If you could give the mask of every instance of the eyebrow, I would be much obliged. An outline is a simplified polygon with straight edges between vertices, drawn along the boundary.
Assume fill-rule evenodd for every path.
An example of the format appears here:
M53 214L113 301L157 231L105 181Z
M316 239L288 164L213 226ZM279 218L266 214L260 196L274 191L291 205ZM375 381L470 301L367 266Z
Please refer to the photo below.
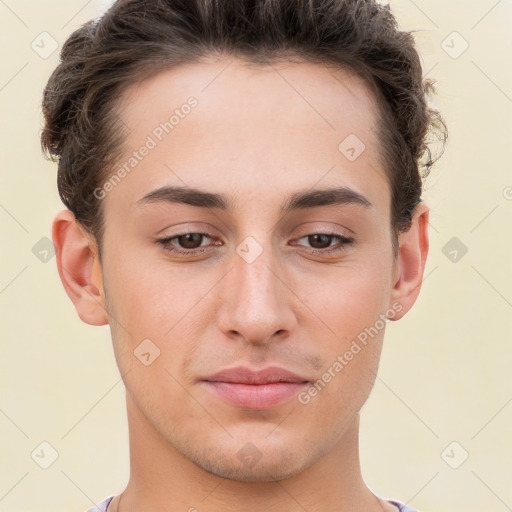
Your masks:
M206 192L195 188L185 187L163 186L148 193L135 203L136 207L157 203L174 203L185 204L197 207L219 209L225 211L234 209L234 205L231 200L222 194ZM281 207L280 211L283 215L292 211L316 207L349 204L355 204L367 208L373 207L372 203L360 193L347 187L332 188L301 191L293 193Z

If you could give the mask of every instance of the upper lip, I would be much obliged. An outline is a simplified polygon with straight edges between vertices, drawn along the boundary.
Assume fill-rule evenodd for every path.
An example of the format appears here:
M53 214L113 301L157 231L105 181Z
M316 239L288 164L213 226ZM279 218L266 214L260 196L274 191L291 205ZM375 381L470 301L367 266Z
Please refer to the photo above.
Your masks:
M291 383L308 382L306 379L290 371L280 367L274 366L267 367L259 370L254 370L239 365L238 367L228 368L222 370L202 380L216 382L224 382L246 384L266 384L280 382L287 382Z

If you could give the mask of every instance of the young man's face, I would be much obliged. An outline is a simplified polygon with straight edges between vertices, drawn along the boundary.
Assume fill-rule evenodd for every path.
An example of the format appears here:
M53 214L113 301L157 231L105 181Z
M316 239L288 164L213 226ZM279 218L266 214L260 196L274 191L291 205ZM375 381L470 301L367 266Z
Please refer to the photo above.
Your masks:
M158 438L198 466L221 477L244 481L283 479L303 471L343 443L344 434L356 431L358 414L374 383L384 334L385 318L399 319L412 305L417 295L427 249L426 226L429 212L421 207L410 231L401 237L401 253L394 259L390 224L391 192L379 155L376 104L366 83L345 71L333 72L318 65L302 63L250 67L236 59L226 59L186 65L161 73L129 90L119 113L130 130L117 170L127 163L130 170L102 199L106 224L101 271L96 258L91 280L99 286L98 300L80 315L88 323L110 323L117 362L127 389L128 412L133 436ZM296 374L296 382L248 384L242 374L214 378L216 373L239 366L254 371L276 366ZM141 200L160 187L178 187L184 194L193 190L222 196L224 203L210 198L204 207L170 200L178 194L159 195L160 200ZM303 193L312 197L295 205L289 202ZM337 188L329 197L313 193ZM176 237L164 247L156 240Z

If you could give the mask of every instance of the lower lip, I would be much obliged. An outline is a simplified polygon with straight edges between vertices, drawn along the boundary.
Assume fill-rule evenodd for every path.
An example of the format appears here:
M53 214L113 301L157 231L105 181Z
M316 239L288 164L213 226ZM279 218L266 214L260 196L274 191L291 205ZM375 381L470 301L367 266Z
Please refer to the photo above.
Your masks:
M289 399L296 394L308 384L308 382L281 382L255 385L238 383L205 381L206 385L213 391L234 405L242 408L257 409L263 409L275 406Z

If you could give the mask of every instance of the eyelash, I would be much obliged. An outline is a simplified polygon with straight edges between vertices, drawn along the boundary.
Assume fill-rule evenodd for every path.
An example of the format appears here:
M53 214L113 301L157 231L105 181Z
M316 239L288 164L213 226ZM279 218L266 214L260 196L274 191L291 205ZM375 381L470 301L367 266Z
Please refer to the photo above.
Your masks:
M169 245L171 241L186 235L193 234L200 235L205 237L212 238L210 234L205 232L188 232L161 239L157 239L156 242L167 251L174 254L185 256L199 254L209 250L210 247L203 249L190 249L186 250L173 248ZM331 248L321 249L313 249L308 252L314 255L320 254L323 255L343 251L345 247L354 243L354 239L335 233L329 233L319 232L305 235L299 238L300 239L315 235L323 235L333 237L339 240L340 244Z

